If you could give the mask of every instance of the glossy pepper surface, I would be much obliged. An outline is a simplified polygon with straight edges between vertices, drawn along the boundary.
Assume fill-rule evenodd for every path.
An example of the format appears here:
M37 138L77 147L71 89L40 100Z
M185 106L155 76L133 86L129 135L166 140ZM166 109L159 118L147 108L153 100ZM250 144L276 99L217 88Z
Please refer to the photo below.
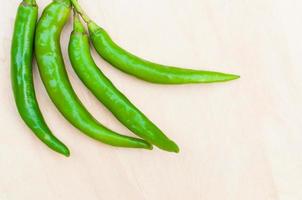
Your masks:
M38 24L36 32L35 44L36 50L36 56L41 76L44 84L50 97L58 109L68 121L84 133L89 136L104 143L114 146L151 149L151 145L143 140L121 135L108 129L98 122L86 109L82 104L74 91L68 78L63 59L59 42L62 29L69 17L71 9L71 4L69 0L54 0L44 11Z
M160 129L153 124L149 119L132 104L112 83L102 72L97 66L91 56L90 49L89 39L84 28L77 15L75 16L74 23L74 29L71 35L69 45L69 55L73 68L82 81L99 100L114 114L116 118L133 132L142 138L164 150L175 152L178 152L179 150L176 144L165 136Z
M33 51L33 45L36 23L38 15L38 9L35 0L24 0L19 6L15 22L11 51L11 77L14 95L18 110L22 118L29 128L34 132L37 137L53 150L66 156L71 155L67 147L53 135L44 120L38 105L34 89L32 69Z

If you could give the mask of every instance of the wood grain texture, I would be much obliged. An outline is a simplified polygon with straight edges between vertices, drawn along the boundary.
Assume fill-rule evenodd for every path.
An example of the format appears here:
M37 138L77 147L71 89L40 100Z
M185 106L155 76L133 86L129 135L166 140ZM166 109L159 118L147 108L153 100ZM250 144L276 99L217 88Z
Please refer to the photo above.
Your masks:
M44 115L54 133L71 148L71 157L67 159L51 151L40 142L22 122L16 111L10 86L10 41L18 0L1 2L0 35L0 139L0 200L54 200L80 200L84 199L95 200L184 200L302 200L302 125L301 121L302 105L302 25L302 2L297 0L252 0L248 1L236 0L144 0L79 0L88 13L98 23L105 27L117 43L134 53L148 59L161 63L199 69L204 69L235 73L242 75L240 80L223 84L174 86L164 86L147 83L124 74L112 67L93 52L96 62L104 72L139 108L181 146L181 153L177 155L164 152L157 149L153 151L118 149L101 144L86 137L66 122L51 102L42 84L35 66L34 72L37 95ZM71 31L71 22L64 29L62 37L62 48L66 61L66 66L73 85L80 98L95 117L113 130L132 135L94 97L79 80L71 68L67 53L68 38ZM40 14L49 0L39 0Z

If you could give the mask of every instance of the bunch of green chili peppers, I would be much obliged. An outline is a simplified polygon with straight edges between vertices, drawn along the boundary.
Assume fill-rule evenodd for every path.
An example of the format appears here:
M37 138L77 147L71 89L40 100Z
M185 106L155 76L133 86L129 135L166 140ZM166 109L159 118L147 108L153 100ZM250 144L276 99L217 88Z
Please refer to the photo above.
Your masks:
M230 74L173 67L157 64L140 58L124 50L113 41L105 30L92 21L84 12L76 0L53 0L44 10L38 22L38 7L35 0L23 0L19 6L15 22L11 53L11 76L16 105L21 116L25 122L42 142L55 151L66 156L70 156L70 151L60 140L56 138L48 127L41 113L35 94L32 70L33 52L35 55L41 78L49 96L57 108L70 123L84 133L94 139L109 145L120 147L152 149L152 144L161 149L171 152L180 152L177 144L170 139L149 119L124 96L102 72L95 63L90 52L90 40L100 56L113 66L128 74L149 82L161 84L174 84L207 83L229 81L239 78L239 76ZM107 128L95 119L87 110L76 95L69 80L65 67L60 45L60 36L63 28L69 18L72 8L74 8L73 30L71 34L68 50L73 69L81 80L100 102L104 104L122 124L142 139L122 135ZM89 35L79 17L80 15L88 27Z

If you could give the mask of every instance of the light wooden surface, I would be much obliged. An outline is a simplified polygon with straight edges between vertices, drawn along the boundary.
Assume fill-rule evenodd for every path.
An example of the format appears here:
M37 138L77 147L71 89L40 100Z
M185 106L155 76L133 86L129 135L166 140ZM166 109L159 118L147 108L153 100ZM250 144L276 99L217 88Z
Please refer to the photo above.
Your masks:
M60 114L51 102L41 82L36 67L34 71L37 94L42 110L53 132L69 146L72 154L68 159L52 152L41 143L22 122L16 111L10 85L10 43L16 10L19 0L1 1L0 37L0 200L123 200L185 200L302 200L302 120L301 116L302 110L302 2L298 0L190 0L186 1L180 0L79 0L92 18L107 29L116 42L125 48L145 58L161 63L199 69L206 69L240 74L242 78L237 81L222 84L202 85L172 86L155 85L138 80L113 68L94 53L95 60L104 72L139 108L181 146L181 153L177 155L164 152L157 149L150 151L122 149L113 148L91 140L71 126ZM71 26L70 21L62 35L62 48L70 78L76 91L81 99L94 116L107 126L116 131L132 135L96 99L81 83L71 68L67 53L67 47ZM38 0L41 12L49 0Z

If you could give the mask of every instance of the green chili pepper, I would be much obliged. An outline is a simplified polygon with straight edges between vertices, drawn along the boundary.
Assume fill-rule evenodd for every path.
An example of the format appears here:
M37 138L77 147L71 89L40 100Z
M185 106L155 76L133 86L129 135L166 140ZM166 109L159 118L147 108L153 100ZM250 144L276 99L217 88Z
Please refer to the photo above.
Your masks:
M58 109L68 121L80 130L89 136L104 143L115 146L126 147L152 149L151 145L143 140L121 135L108 129L99 123L86 109L79 100L74 91L68 78L63 59L59 42L62 29L69 17L71 8L71 4L69 0L54 0L44 11L37 26L35 42L36 54L37 61L42 79L45 86L50 97Z
M15 22L11 51L11 77L14 95L18 111L24 121L28 126L36 135L37 137L53 150L66 156L70 155L68 148L53 135L44 120L37 102L34 88L32 71L33 47L35 28L38 15L38 9L35 0L24 0L19 6Z
M133 132L142 138L164 150L175 152L179 151L178 146L164 135L160 129L158 128L141 112L125 97L99 69L95 63L91 55L88 35L87 35L83 25L75 13L74 24L74 29L71 35L69 45L69 55L73 68L82 81L101 102L114 114L116 118Z
M221 82L233 80L239 78L239 76L231 74L227 74L218 72L204 71L199 70L187 69L180 68L158 64L145 60L134 55L130 53L123 49L115 43L104 29L100 27L95 23L85 14L76 0L71 0L74 6L81 15L87 24L92 42L98 53L102 57L108 62L117 68L124 72L146 81L163 84L177 84L200 83L204 83Z

